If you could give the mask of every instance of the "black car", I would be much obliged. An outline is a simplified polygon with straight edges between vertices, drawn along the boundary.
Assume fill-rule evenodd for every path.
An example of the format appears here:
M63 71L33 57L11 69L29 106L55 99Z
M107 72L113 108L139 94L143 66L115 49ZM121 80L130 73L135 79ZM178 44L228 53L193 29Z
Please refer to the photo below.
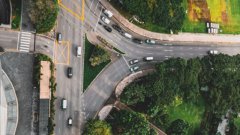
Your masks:
M137 38L133 38L132 41L139 44L142 44L144 42L142 40Z
M72 67L68 67L67 70L67 74L68 78L72 78L73 74L72 71Z
M123 32L122 28L116 24L113 24L112 27L117 31L121 33Z
M109 27L105 25L104 26L103 25L104 29L108 31L108 32L112 32L112 29Z

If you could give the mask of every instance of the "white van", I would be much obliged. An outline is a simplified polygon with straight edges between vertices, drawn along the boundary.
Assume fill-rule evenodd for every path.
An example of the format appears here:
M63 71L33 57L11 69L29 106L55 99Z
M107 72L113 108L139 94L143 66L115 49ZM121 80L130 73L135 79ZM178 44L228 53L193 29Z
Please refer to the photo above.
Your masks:
M67 109L67 100L63 98L61 102L61 107L63 110Z
M152 61L153 59L153 57L144 57L144 60L147 61Z
M113 15L114 14L110 11L105 9L103 12L107 17L111 18Z
M78 46L77 49L77 57L80 57L81 56L81 52L82 50L80 46Z
M104 23L109 24L110 22L111 21L107 18L103 16L101 18Z
M132 37L133 36L127 33L124 33L124 36L127 38L131 39Z

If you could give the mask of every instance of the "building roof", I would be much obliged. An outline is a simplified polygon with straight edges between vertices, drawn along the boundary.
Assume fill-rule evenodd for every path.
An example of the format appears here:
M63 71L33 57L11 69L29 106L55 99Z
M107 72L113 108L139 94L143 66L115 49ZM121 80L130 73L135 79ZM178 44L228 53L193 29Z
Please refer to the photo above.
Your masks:
M40 99L40 105L39 120L39 135L47 135L48 133L48 126L49 110L49 99Z
M49 99L50 97L50 87L49 89L50 83L50 78L51 74L50 67L50 62L48 61L41 61L41 69L40 74L41 72L40 87L40 99Z

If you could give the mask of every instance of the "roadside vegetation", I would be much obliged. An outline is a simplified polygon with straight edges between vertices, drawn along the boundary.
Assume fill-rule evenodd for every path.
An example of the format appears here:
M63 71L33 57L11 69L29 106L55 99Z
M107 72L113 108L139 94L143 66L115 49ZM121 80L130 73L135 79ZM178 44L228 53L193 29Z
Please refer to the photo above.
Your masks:
M119 9L123 9L127 11L130 15L136 15L137 20L133 18L133 22L139 26L148 29L152 31L170 33L170 31L177 33L182 27L185 16L184 9L181 4L182 0L175 1L173 0L168 1L162 0L153 0L155 1L149 0L134 0L136 1L129 0L125 0L121 1L124 3L120 4L118 0L113 0L112 3L117 3L122 7ZM113 6L115 5L117 4L113 4Z
M98 46L96 46L92 44L86 39L85 42L85 46L84 63L84 74L83 89L86 90L87 88L94 79L103 69L110 61L110 55L109 53Z
M240 4L239 0L204 0L198 1L200 0L171 0L167 2L163 0L135 0L134 2L130 0L122 0L122 3L119 2L119 0L111 0L111 4L125 17L131 22L140 27L154 32L169 33L171 28L174 32L179 31L184 32L203 33L207 33L206 26L206 22L212 22L220 24L220 29L219 33L228 34L240 34L240 23L239 25L240 17L240 7L239 9ZM138 18L138 21L134 20L133 17L135 14Z
M21 16L21 4L22 0L11 0L12 8L12 22L11 26L12 24L12 29L18 29L20 24Z
M123 92L120 98L121 101L130 107L135 111L144 114L148 120L169 134L175 134L177 129L182 129L181 133L188 135L208 134L209 135L216 134L218 125L221 121L221 117L226 115L226 113L230 110L230 116L226 117L232 122L227 123L231 130L228 133L232 135L238 135L240 130L238 125L239 119L236 114L236 113L240 112L240 107L239 103L240 97L240 83L239 85L240 72L238 69L240 66L240 55L231 56L220 54L214 56L212 55L206 56L201 59L197 58L186 60L178 58L174 59L170 59L156 65L156 72L147 76L141 78L127 86ZM183 122L174 122L177 120ZM130 123L133 125L136 123ZM236 127L235 129L230 127Z
M106 121L96 120L90 120L86 123L83 133L83 135L112 135L112 130L110 124L109 125Z
M49 82L50 80L50 87L49 85L51 92L50 109L50 113L48 127L48 134L51 135L53 134L55 125L54 121L55 111L55 102L56 98L55 95L57 83L56 85L56 79L54 75L55 69L54 63L52 61L48 56L41 54L36 54L35 57L34 64L35 62L34 73L35 71L34 78L34 83L37 87L38 91L40 88L40 80L41 76L40 69L41 71L41 66L40 62L43 61L49 61L50 63L51 76Z
M58 5L57 0L30 0L31 4L30 10L28 13L29 16L37 32L38 33L42 33L49 32L54 26L57 18L58 10Z

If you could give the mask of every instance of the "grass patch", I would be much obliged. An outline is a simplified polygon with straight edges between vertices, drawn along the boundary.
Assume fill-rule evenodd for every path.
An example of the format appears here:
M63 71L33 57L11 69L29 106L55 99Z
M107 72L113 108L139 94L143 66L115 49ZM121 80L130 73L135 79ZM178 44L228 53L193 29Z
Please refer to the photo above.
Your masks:
M188 130L187 135L193 135L195 131L199 129L200 128L200 124L204 113L205 107L203 99L199 99L197 104L184 102L176 107L175 106L171 106L167 107L167 111L169 115L170 120L171 122L177 119L181 119L187 121L190 125L189 129Z
M182 29L182 32L186 32L201 33L206 33L206 27L205 22L194 22L190 21L188 17L186 17L186 19L184 21Z
M234 120L234 125L236 125L239 130L240 128L240 117L236 118Z
M18 29L20 24L21 16L21 1L23 0L11 0L12 8L12 22L11 26L12 24L12 29Z
M89 59L90 58L95 46L93 45L86 39L85 42L85 46L84 63L84 75L83 88L84 92L90 84L94 79L110 61L102 63L100 65L93 67L92 67L90 62Z

